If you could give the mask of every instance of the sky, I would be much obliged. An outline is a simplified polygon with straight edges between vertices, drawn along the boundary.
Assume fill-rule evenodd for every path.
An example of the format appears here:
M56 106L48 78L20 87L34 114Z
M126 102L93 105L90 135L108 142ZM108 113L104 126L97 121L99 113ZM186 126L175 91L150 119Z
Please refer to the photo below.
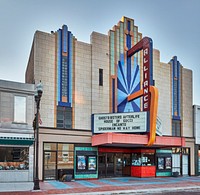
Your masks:
M177 56L183 67L193 71L193 104L200 105L200 63L198 59L200 52L200 0L110 0L20 0L0 0L0 79L21 82L25 82L25 74L34 34L36 30L47 32L55 31L62 27L63 23L67 25L69 29L79 41L90 43L90 34L94 31L105 34L124 16L134 19L135 23L139 28L139 32L153 39L153 47L160 50L161 62L168 63L173 56Z

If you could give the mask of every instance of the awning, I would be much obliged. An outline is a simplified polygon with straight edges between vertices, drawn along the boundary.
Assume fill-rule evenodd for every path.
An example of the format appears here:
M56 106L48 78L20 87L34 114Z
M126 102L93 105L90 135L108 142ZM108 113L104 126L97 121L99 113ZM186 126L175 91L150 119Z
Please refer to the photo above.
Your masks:
M104 134L93 135L92 138L92 146L117 146L126 147L143 146L147 145L148 141L148 135L130 134L110 133L102 133ZM163 147L184 147L185 145L185 138L181 137L160 136L159 136L156 136L156 140L152 147Z
M0 145L32 145L34 142L34 138L22 137L0 137Z

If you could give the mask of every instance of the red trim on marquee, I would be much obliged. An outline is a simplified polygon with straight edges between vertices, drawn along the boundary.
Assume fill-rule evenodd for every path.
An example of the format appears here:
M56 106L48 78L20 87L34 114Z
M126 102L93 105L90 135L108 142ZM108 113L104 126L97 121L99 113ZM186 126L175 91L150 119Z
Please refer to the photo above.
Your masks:
M122 146L125 146L126 144L131 145L147 145L148 141L148 135L129 134L110 133L102 133L104 134L93 135L92 138L92 146L98 146L110 144L118 144ZM180 147L184 147L185 145L185 138L181 137L176 137L160 136L156 136L156 140L153 146L161 146Z
M131 153L134 151L132 149L122 148L104 147L103 148L99 147L98 150L98 152L107 153Z
M107 153L155 153L155 149L136 149L122 148L116 147L118 148L112 147L98 147L98 152Z

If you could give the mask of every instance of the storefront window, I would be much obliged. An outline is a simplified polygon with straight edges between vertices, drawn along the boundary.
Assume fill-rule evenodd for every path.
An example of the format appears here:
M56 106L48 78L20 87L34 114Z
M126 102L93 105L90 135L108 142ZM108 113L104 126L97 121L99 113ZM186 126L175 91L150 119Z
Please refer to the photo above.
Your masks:
M60 150L64 151L65 150L70 151L74 151L74 144L60 144L59 142L58 146L58 150Z
M55 143L44 143L44 150L53 150L53 151L57 150L57 144Z
M25 147L0 147L0 170L28 170L29 168L29 148Z
M74 144L55 143L54 143L44 143L45 159L45 165L49 165L51 163L49 159L54 156L56 157L54 158L53 163L54 161L57 165L57 169L73 169L74 167ZM49 152L51 155L51 157L48 156Z
M73 169L74 153L75 152L63 151L58 151L58 169Z

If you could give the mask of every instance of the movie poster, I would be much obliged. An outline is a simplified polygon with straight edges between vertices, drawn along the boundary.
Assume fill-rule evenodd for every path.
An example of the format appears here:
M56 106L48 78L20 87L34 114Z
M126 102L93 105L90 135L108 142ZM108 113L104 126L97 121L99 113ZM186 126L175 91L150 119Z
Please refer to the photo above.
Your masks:
M89 156L88 159L88 170L96 170L96 157L94 156Z
M160 157L158 159L158 169L163 170L164 168L164 158Z
M171 157L166 157L165 160L165 165L166 169L171 169Z
M86 168L86 156L77 156L77 161L78 165L77 169L78 167L78 170L85 170Z

